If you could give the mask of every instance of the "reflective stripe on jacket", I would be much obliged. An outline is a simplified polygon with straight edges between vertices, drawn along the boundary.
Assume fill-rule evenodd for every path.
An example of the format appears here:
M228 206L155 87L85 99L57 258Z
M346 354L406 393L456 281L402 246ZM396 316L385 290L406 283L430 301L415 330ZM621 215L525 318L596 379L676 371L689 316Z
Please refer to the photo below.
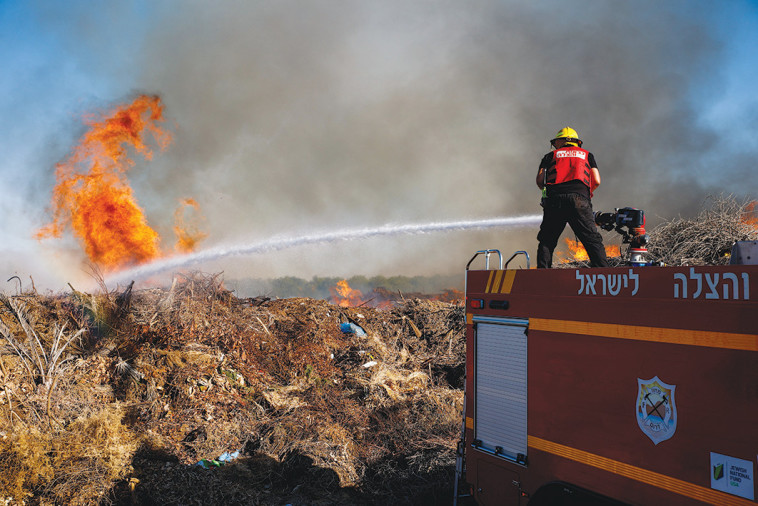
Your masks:
M592 193L593 188L591 171L591 167L589 163L589 151L578 147L567 146L553 151L553 161L547 168L547 172L546 185L558 184L574 180L580 181L588 187Z

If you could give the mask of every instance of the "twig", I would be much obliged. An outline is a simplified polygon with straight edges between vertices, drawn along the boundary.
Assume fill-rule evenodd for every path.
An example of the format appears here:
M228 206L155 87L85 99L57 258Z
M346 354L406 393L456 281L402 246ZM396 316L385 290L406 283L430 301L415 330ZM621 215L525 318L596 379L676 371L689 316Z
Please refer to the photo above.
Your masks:
M256 318L263 328L268 335L271 335L271 333L268 329L267 327L257 315Z
M412 320L408 317L407 316L403 316L403 320L404 319L408 322L417 338L421 338L422 337L422 333Z
M8 299L8 302L15 314L17 320L26 334L28 339L31 341L33 336L33 338L39 348L39 350L32 345L30 348L38 364L37 365L39 371L45 384L48 382L45 369L43 363L43 357L45 357L44 348L36 332L30 324L24 313L24 309L12 299Z
M46 413L48 417L48 424L51 430L54 430L54 427L52 425L52 421L55 421L61 427L61 423L51 414L51 399L53 390L58 377L57 375L53 377L52 382L48 390L47 400L46 405Z
M15 397L16 397L20 404L29 409L36 415L40 422L44 421L43 420L42 418L34 407L33 405L25 403L19 396L16 392L12 392Z
M6 281L9 282L15 278L18 282L17 294L20 294L21 292L21 287L22 287L20 278L17 276L12 276Z
M7 326L0 320L0 332L21 359L31 379L34 380L35 376L30 366L30 362L33 363L33 359L29 356L21 343L17 343Z
M12 403L9 392L8 393L7 380L8 376L2 357L0 357L0 371L3 375L3 389L5 393L8 402L9 412L9 421L12 430L13 428L13 408Z

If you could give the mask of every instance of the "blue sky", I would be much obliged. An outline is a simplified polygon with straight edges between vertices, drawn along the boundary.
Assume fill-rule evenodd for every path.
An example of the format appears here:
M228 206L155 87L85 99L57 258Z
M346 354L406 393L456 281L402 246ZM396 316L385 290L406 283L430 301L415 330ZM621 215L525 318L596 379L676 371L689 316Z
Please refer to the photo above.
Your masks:
M481 218L537 213L533 172L553 133L568 123L576 128L598 160L604 184L595 197L595 209L630 206L645 208L650 220L697 213L706 195L727 192L754 199L758 185L752 165L757 151L758 98L753 90L758 79L758 8L755 2L666 1L614 2L592 0L567 8L565 2L484 1L480 2L326 1L210 2L165 0L154 2L0 2L0 33L2 134L0 140L1 259L9 275L32 276L54 289L82 276L82 252L75 238L38 242L30 237L46 221L55 163L65 158L83 132L82 115L111 108L141 92L161 95L175 143L150 162L137 159L129 177L150 222L169 243L173 212L181 198L195 197L204 212L211 245L348 226ZM536 231L513 233L493 232L376 242L349 246L343 251L318 249L207 267L243 276L426 273L457 270L472 249L508 242L502 250L534 249ZM442 249L449 253L431 262L418 252Z
M758 17L758 2L725 2L719 5L720 12L714 15L715 35L724 45L722 66L713 70L720 74L719 84L723 87L716 93L709 93L710 85L702 86L692 82L694 99L705 106L699 121L729 133L725 140L728 144L727 148L754 154L758 151L758 138L755 134L755 126L758 122L758 95L755 84L758 80Z

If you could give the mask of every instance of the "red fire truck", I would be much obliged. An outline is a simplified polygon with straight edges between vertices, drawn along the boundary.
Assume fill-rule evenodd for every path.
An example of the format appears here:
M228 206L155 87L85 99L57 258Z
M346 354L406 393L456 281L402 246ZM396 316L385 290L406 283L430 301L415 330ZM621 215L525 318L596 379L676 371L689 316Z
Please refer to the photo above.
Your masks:
M524 268L507 268L517 253L504 266L498 250L482 250L471 259L466 274L466 317L467 347L465 420L460 455L465 458L465 480L479 505L668 505L689 504L756 505L755 476L758 456L758 265L663 267L636 265L612 268L534 269ZM490 269L490 256L500 256L499 264Z

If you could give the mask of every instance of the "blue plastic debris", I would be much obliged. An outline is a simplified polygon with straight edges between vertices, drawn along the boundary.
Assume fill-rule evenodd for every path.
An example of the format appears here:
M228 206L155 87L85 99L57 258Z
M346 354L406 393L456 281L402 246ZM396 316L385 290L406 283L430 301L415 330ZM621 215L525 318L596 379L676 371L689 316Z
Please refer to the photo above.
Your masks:
M341 323L340 328L343 333L350 334L354 334L358 336L365 336L366 334L364 330L359 326L351 322L347 323Z

